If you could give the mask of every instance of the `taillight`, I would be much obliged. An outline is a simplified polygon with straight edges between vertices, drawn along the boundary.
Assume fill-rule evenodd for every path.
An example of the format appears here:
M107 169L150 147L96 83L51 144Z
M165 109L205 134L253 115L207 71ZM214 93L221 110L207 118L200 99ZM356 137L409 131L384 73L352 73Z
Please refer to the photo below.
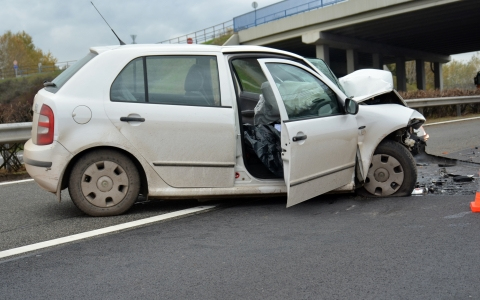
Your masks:
M48 145L53 143L54 135L54 114L51 108L47 105L43 104L41 108L40 114L38 119L37 128L37 145Z

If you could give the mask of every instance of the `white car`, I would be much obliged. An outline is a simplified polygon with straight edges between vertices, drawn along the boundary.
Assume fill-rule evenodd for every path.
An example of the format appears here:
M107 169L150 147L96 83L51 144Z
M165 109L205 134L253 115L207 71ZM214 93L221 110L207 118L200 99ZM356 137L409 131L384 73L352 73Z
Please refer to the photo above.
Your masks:
M375 196L410 196L416 182L416 165L409 150L415 147L414 131L426 120L421 114L409 108L393 89L392 78L388 72L377 70L358 71L337 80L322 61L312 61L288 52L255 46L153 45L125 45L91 48L89 54L59 75L35 95L32 137L25 145L24 158L28 172L42 188L57 195L61 200L61 191L67 188L75 205L85 213L94 216L105 216L121 214L128 210L140 195L150 198L211 198L287 194L287 207L328 192L345 192L357 189Z

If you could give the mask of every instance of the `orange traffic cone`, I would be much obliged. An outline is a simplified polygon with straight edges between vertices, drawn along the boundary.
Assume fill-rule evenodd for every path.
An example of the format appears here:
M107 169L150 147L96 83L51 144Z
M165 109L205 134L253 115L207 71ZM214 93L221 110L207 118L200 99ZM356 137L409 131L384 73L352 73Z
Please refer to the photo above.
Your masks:
M476 213L480 213L480 192L477 188L476 196L475 197L475 201L470 203L471 211Z

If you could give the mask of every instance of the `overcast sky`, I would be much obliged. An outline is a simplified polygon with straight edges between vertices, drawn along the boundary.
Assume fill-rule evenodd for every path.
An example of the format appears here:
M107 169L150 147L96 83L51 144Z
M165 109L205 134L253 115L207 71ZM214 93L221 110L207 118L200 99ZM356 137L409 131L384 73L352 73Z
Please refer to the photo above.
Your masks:
M94 46L118 44L118 41L88 0L0 0L0 35L9 30L15 33L23 30L32 36L35 46L45 51L50 51L59 62L79 59L88 53L89 47ZM252 10L251 4L254 0L180 0L176 1L154 0L92 0L95 5L122 40L126 43L132 43L130 35L137 34L136 43L155 43L200 30L231 20L236 16L246 13ZM256 0L260 8L278 2L278 0Z
M60 62L79 59L88 53L89 46L97 46L119 44L115 37L88 0L0 0L0 35L9 30L15 33L23 30L32 36L35 46L46 52L50 51ZM93 0L95 5L123 41L127 43L133 42L130 35L137 34L136 43L155 43L190 33L231 20L236 16L252 11L252 0L180 0L176 1L154 0ZM280 1L278 0L255 0L260 8ZM471 54L460 56L455 56L456 59L469 59Z

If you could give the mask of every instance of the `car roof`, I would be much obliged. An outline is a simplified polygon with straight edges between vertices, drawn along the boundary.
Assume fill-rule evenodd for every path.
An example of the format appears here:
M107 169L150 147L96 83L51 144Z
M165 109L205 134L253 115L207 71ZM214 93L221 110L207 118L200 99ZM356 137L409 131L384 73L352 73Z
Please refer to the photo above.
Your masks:
M300 59L304 58L293 53L267 47L247 45L222 46L195 44L130 44L128 45L119 45L105 46L91 47L90 51L98 54L109 51L120 51L124 50L133 51L137 50L140 51L155 51L162 52L160 51L170 52L174 51L183 52L207 52L220 52L225 54L234 53L249 53L256 52L284 55Z

